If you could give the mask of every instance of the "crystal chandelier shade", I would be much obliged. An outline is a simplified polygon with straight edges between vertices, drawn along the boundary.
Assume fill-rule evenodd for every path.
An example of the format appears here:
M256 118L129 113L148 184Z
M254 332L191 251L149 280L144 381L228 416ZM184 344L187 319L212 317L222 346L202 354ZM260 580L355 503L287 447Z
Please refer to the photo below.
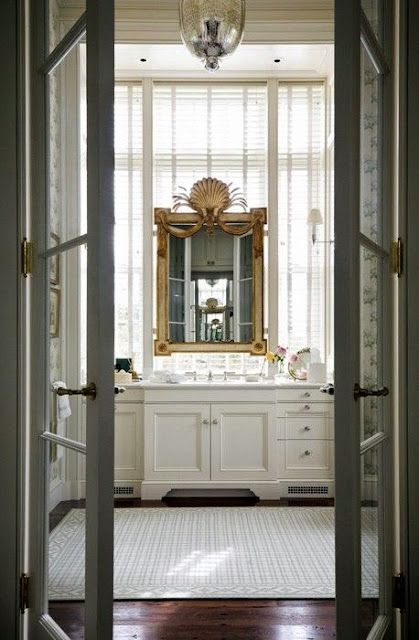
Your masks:
M219 67L219 59L233 53L242 40L245 21L245 0L179 0L180 29L183 42L191 53L202 60L206 69L211 72L217 71Z

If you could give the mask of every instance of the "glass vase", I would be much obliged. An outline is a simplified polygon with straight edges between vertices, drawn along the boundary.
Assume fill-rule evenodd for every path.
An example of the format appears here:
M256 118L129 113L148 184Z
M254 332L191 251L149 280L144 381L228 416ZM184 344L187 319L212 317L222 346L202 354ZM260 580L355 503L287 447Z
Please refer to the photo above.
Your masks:
M278 375L282 377L283 377L286 375L285 370L285 364L284 360L280 360L278 363Z

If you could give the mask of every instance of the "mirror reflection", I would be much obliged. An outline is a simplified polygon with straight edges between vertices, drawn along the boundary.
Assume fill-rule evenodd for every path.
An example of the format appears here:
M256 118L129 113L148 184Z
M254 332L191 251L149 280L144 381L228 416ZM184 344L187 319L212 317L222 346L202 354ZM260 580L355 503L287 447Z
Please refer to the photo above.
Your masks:
M208 343L230 343L234 342L251 343L253 335L253 235L252 231L242 236L230 235L216 226L213 235L209 235L204 228L189 238L181 238L169 235L169 317L168 322L169 338L171 342Z

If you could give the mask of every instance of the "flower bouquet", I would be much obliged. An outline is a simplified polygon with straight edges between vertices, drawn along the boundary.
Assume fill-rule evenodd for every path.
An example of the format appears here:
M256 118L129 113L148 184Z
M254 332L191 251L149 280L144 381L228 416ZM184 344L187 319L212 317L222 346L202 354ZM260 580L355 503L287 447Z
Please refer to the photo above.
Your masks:
M285 360L287 353L287 348L280 345L279 344L274 352L270 351L266 352L266 359L268 363L268 378L274 378L275 374L284 375L284 366Z

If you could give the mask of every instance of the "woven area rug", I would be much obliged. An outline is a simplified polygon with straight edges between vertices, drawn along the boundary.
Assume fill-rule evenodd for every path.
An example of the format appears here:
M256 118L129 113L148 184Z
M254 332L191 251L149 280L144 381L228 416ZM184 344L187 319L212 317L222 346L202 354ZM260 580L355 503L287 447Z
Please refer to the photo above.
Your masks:
M334 509L329 507L262 507L198 508L115 509L114 599L244 598L334 598ZM83 600L84 594L85 509L72 509L50 534L49 600ZM377 518L375 509L367 508L362 513L363 529L362 553L363 557L363 597L377 598L378 584Z

